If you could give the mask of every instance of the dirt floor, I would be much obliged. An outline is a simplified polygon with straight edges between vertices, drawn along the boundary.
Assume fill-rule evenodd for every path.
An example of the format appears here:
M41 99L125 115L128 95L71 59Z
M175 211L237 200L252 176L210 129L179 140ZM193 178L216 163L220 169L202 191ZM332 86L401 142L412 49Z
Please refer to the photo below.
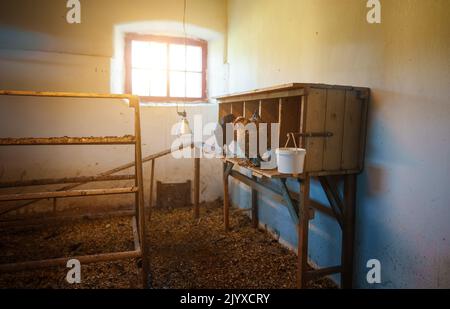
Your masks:
M223 228L221 204L219 202L202 204L201 220L194 220L191 208L182 208L171 210L154 210L148 234L152 288L168 289L173 288L187 289L194 288L295 288L296 262L296 255L282 246L265 232L253 229L247 216L236 210L231 210L231 232L225 233ZM131 220L128 216L110 219L76 221L78 222L42 228L29 228L18 231L0 234L0 263L13 262L118 251L133 250L133 242ZM82 284L70 285L65 280L68 269L64 267L20 272L11 274L0 274L0 288L140 288L139 261L130 260L126 261L98 263L82 266ZM332 288L336 287L328 278L309 283L311 288Z

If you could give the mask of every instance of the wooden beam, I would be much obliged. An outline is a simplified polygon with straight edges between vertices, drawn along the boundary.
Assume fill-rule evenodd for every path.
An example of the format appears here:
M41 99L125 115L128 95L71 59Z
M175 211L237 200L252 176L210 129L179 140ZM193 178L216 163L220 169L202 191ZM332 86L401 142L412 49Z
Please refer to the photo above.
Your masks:
M135 109L135 133L136 137L135 156L135 170L136 180L135 184L138 189L135 197L137 208L137 215L140 245L141 246L142 272L143 288L148 288L149 284L149 263L147 251L145 219L144 193L143 184L144 184L143 171L142 167L143 161L142 155L141 130L140 107L138 98L135 98L129 102Z
M325 268L312 270L306 271L305 276L306 280L309 281L313 280L333 274L342 272L342 266L332 266L334 267L329 267Z
M182 150L187 147L193 148L194 144L190 144L188 145L182 145L176 149L170 149L154 154L148 156L142 159L143 163L156 159L169 154L173 152L173 151ZM106 176L115 174L135 166L135 161L123 165L99 174L99 176ZM17 205L10 208L0 213L0 216L8 213L28 206L40 200L32 200L34 201L29 201L21 205ZM62 191L71 190L85 184L90 182L79 182L81 183L72 184L68 185L56 190L56 191L60 192Z
M283 197L287 204L290 215L295 225L299 225L299 216L304 214L300 214L299 210L301 206L299 204L298 206L294 205L294 201L291 197L288 189L286 183L286 179L280 179L280 185L282 192ZM309 217L309 214L306 215Z
M5 201L10 201L31 200L35 199L56 198L78 197L85 196L112 195L117 194L124 194L133 193L137 192L138 188L134 187L129 187L127 188L99 189L87 190L66 191L56 192L47 192L29 193L25 193L4 195L0 195L0 202Z
M335 213L332 210L332 209L314 200L310 199L309 203L310 207L311 207L320 212L326 215L336 219Z
M150 178L150 182L149 205L149 220L148 218L149 222L151 219L153 203L153 197L154 183L154 179L155 163L156 163L154 158L152 161L151 159L151 169Z
M194 218L197 219L200 217L199 201L200 199L200 158L195 158L194 161L195 162L194 167Z
M254 189L252 189L251 192L251 207L252 213L251 211L252 222L253 228L258 229L259 225L258 203L258 191ZM253 176L253 181L257 182L257 177L255 176Z
M230 172L230 176L242 182L252 188L264 194L277 195L281 196L281 193L258 182L256 182L252 179L234 170Z
M28 270L32 270L51 267L56 266L66 266L68 259L75 259L79 260L82 265L93 263L101 262L122 260L132 258L137 258L141 255L141 251L126 251L124 252L119 252L91 255L70 257L33 261L6 264L0 265L0 273L8 273L21 271Z
M293 97L304 96L305 94L305 90L303 89L293 89L295 90L290 90L282 91L274 93L261 93L248 96L247 95L241 96L222 98L218 99L219 103L221 104L226 103L241 102L251 100L262 100L273 99Z
M139 239L139 235L137 225L137 221L136 216L133 216L132 221L132 229L133 233L134 247L135 251L141 251L141 248Z
M306 278L305 274L308 268L308 245L309 223L309 219L307 207L304 205L309 205L310 185L310 177L306 175L306 179L302 181L299 181L300 187L300 192L299 211L298 218L299 216L298 229L298 249L297 284L297 288L306 288Z
M263 194L268 195L273 199L280 203L284 206L286 206L286 201L281 192L273 188L260 182L257 182L251 178L238 172L234 170L230 172L230 176L236 179L245 184L251 188ZM314 209L315 209L333 218L335 218L334 214L331 209L324 205L316 201L310 200L310 218L314 217ZM300 199L299 194L295 192L289 191L289 194L292 200L298 202Z
M335 196L332 192L331 193L332 189L327 182L325 177L319 177L319 180L328 200L331 206L331 208L334 214L334 216L338 222L342 230L343 228L343 217L341 212L342 206L338 206L339 201L336 201Z
M130 135L120 137L61 137L39 138L0 138L0 146L22 146L45 145L132 145L136 143L135 137Z
M11 96L22 96L45 97L59 97L76 98L80 98L113 99L124 99L129 100L133 98L137 98L136 96L125 94L108 94L88 93L84 93L62 92L49 92L27 91L4 90L0 90L0 95Z
M342 250L341 258L343 267L343 273L341 277L341 287L345 289L351 289L353 286L353 271L354 249L355 227L356 194L356 175L346 175L344 178L344 196L345 202L344 206L343 223Z
M0 188L12 188L32 186L38 186L59 184L63 184L83 182L99 182L108 181L131 180L136 177L133 175L116 175L114 176L86 176L65 178L45 179L39 179L16 181L4 182L0 182Z
M229 176L232 172L233 164L225 161L224 166L223 180L224 192L224 203L223 208L224 206L224 221L225 231L229 231L229 211L230 207L229 192L229 186L228 179L229 181Z

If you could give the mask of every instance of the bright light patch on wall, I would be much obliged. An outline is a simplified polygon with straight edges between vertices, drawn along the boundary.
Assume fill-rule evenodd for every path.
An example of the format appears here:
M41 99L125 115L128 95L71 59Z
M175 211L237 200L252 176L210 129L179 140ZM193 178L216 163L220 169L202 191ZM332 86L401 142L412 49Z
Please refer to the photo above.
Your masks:
M141 96L153 97L194 98L202 98L202 73L203 67L202 60L202 48L198 46L185 46L181 44L141 41L132 41L132 90L133 94Z

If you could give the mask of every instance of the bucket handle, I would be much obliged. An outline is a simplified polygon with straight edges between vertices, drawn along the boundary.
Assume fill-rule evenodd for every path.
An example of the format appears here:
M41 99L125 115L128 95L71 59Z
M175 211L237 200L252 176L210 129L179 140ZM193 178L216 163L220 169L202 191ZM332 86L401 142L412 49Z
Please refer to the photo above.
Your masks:
M287 138L288 138L285 144L285 148L287 148L288 145L290 140L291 140L291 137L294 144L295 148L298 148L295 138L295 134L292 132L291 132L287 134Z

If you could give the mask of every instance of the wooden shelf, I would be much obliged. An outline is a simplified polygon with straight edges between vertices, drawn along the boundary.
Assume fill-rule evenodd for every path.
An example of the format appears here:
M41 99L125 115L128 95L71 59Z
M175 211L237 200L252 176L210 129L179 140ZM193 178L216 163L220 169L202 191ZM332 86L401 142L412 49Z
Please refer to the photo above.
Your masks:
M0 138L0 146L20 146L43 145L132 145L136 143L136 137L129 135L121 137L61 137L39 138Z
M275 178L297 178L301 179L303 178L303 174L285 174L279 173L277 169L266 170L251 166L245 164L246 160L245 159L231 158L226 158L222 161L232 163L236 166L237 166L248 169L254 174L254 176L260 177Z
M362 172L364 165L364 159L367 124L367 115L370 89L359 87L305 83L292 83L283 85L260 89L217 97L219 103L219 120L230 114L236 118L242 116L248 119L254 111L258 111L263 123L268 124L279 123L279 144L271 146L271 134L268 134L269 148L273 149L285 146L289 132L296 134L297 145L306 150L304 171L312 175L342 175ZM277 177L276 173L263 172L269 177ZM321 136L317 134L313 136L312 133L328 133ZM224 131L224 142L229 142ZM225 131L225 125L221 128Z
M138 187L130 187L126 188L102 189L81 190L50 192L24 193L16 194L0 195L0 202L7 201L13 201L30 200L50 198L61 198L74 197L91 196L106 195L125 194L129 194L138 192Z

